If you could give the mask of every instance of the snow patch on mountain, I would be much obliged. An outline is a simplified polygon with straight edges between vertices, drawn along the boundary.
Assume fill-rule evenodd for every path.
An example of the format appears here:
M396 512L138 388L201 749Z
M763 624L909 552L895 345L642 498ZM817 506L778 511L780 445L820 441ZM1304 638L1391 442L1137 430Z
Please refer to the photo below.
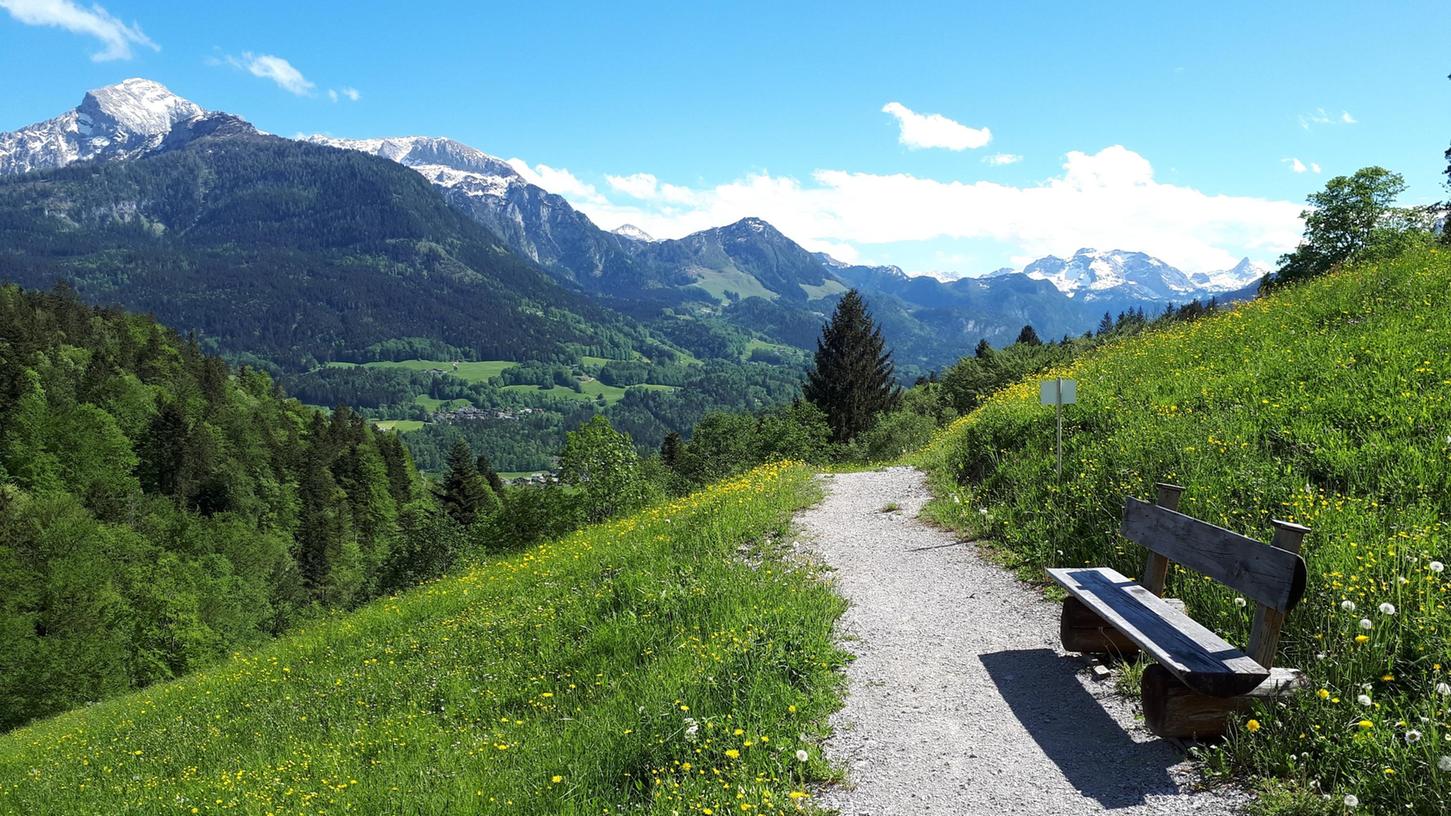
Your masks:
M1230 269L1204 273L1196 273L1190 276L1191 280L1203 290L1211 292L1224 292L1238 290L1262 278L1272 270L1270 266L1252 262L1247 256Z
M656 239L642 229L631 224L625 224L611 231L615 234L636 241L648 243L653 243Z
M527 184L526 180L507 162L463 143L443 137L410 136L368 139L344 139L314 134L305 138L307 142L343 149L349 149L380 156L412 168L440 187L457 190L471 196L504 197L514 185Z
M0 176L62 167L77 161L96 159L122 159L133 158L157 147L175 124L204 115L206 111L194 103L176 95L160 83L140 78L133 78L87 92L79 106L54 118L27 126L16 131L0 133Z

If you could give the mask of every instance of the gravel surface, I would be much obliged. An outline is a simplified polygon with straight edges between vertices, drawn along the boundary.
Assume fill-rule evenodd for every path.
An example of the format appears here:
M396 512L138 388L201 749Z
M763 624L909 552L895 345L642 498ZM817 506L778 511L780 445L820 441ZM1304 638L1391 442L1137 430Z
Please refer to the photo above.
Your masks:
M1245 797L1234 791L1188 792L1195 776L1177 745L1153 737L1135 721L1132 704L1115 695L1108 680L1092 680L1089 659L1065 656L1058 644L1058 606L977 556L972 546L915 518L929 497L922 474L911 467L823 477L828 498L798 517L805 549L831 568L836 587L851 603L838 628L845 647L858 657L849 667L846 706L832 718L826 755L847 768L847 784L824 791L818 803L848 816L903 814L1077 814L1110 811L1125 814L1229 814L1241 810ZM883 512L893 502L901 509Z

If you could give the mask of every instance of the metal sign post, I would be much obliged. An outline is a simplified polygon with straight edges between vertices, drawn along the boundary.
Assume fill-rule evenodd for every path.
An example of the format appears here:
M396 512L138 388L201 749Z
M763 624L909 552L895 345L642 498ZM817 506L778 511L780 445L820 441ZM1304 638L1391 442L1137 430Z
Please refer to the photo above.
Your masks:
M1062 448L1062 405L1076 403L1076 381L1061 377L1040 382L1040 403L1044 405L1054 405L1056 418L1056 474L1061 478L1063 457Z

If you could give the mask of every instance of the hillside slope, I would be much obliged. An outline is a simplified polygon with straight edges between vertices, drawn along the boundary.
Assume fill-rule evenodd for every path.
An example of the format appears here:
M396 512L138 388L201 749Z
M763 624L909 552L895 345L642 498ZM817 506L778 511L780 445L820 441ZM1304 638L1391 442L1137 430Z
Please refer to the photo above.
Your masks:
M773 464L678 501L480 566L304 631L209 671L0 736L0 813L94 814L217 813L540 813L792 812L806 780L824 771L809 736L837 702L835 672L842 662L829 637L842 602L810 574L780 558L769 537L817 495L805 467Z
M86 299L149 312L177 330L199 330L229 352L253 354L291 368L308 368L320 359L372 359L403 340L411 354L484 359L546 359L583 353L624 358L646 338L640 326L565 289L536 267L512 254L494 235L455 210L417 173L377 157L261 135L236 117L217 114L177 125L156 152L128 161L77 164L54 171L0 179L0 277L37 289L67 278Z
M1078 380L1078 404L1065 411L1063 479L1053 477L1053 413L1038 404L1036 381L1013 386L952 426L922 456L938 478L937 518L990 539L1027 574L1041 581L1043 566L1106 564L1134 576L1142 569L1142 552L1116 535L1124 495L1152 496L1156 480L1184 485L1183 512L1268 540L1271 518L1286 518L1313 528L1304 546L1312 577L1305 599L1289 617L1280 663L1306 670L1314 690L1285 707L1258 713L1261 730L1237 732L1210 767L1295 777L1358 799L1379 812L1448 812L1450 749L1451 585L1442 565L1451 558L1451 368L1451 306L1444 297L1451 282L1451 253L1435 249L1414 252L1392 262L1349 269L1215 316L1106 347L1060 373ZM1240 644L1246 642L1252 613L1218 587L1176 572L1169 592L1187 600L1193 616Z

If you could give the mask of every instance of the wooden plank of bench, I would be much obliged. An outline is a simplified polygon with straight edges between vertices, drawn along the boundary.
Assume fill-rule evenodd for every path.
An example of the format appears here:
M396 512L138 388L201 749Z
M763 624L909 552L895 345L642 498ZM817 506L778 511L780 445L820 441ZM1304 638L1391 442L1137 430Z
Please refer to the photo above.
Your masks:
M1270 672L1247 655L1141 586L1111 568L1060 568L1048 570L1049 575L1096 614L1122 633L1192 689L1211 696L1224 697L1245 694L1269 677Z
M1297 604L1305 591L1307 572L1304 560L1296 553L1274 547L1180 513L1132 498L1127 498L1121 530L1124 536L1176 563L1209 577L1274 610L1286 613Z

